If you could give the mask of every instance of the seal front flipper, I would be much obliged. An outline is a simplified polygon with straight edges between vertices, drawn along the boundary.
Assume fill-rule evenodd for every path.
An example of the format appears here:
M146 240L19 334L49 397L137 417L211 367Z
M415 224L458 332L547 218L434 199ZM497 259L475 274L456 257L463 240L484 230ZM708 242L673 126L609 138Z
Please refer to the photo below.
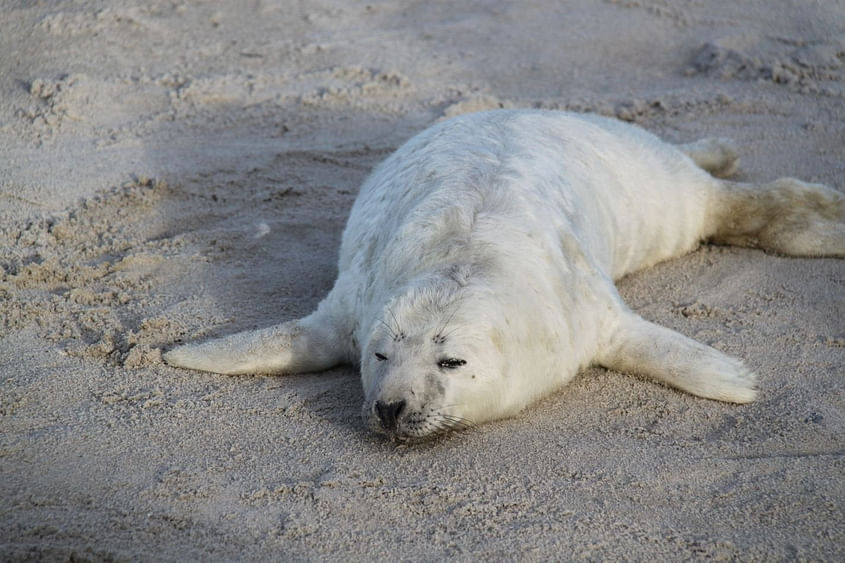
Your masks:
M259 373L299 373L326 369L347 361L357 360L357 352L354 348L352 332L346 325L346 317L338 313L338 303L331 297L338 294L333 291L310 316L262 329L242 332L198 344L182 345L162 355L163 359L171 366L231 375Z
M609 327L595 362L607 368L646 376L697 396L729 402L744 403L753 401L756 396L756 376L739 361L674 331L647 321L629 311L620 312Z

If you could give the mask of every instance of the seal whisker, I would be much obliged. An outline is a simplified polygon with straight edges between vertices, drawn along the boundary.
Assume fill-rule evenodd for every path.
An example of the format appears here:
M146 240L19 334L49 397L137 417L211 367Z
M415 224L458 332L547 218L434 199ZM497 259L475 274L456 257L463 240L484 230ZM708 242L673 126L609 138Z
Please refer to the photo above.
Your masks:
M449 337L459 330L460 328L460 326L456 326L456 327L452 329L452 330L445 334L441 335L443 339L445 339Z
M392 318L396 326L396 331L392 333L395 340L400 339L402 333L401 326L393 311L392 307L388 308L388 312Z
M459 407L465 406L465 403L451 403L447 404L439 405L439 409L437 414L450 415L449 413L445 412L444 411L444 410Z
M471 420L457 415L449 414L442 414L438 414L438 420L442 421L449 425L452 428L470 428L477 425Z
M443 324L435 333L440 336L444 339L451 335L455 329L444 336L443 332L448 326L451 322L460 308L462 301L459 295L452 303L456 304L454 309L448 318Z
M380 319L380 323L387 329L391 336L394 340L397 338L397 335L387 322L383 319Z
M440 418L450 430L467 430L476 426L474 422L468 419L454 415L449 415L441 414Z

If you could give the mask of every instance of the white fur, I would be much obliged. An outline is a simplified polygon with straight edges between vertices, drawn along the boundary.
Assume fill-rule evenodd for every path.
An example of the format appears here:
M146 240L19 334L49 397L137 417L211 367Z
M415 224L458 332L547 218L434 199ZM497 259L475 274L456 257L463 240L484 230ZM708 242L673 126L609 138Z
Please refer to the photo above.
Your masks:
M592 364L641 373L700 396L744 403L755 398L754 377L740 362L667 329L645 321L627 309L611 280L694 249L704 238L742 236L731 211L738 206L750 214L780 212L783 202L761 204L755 190L715 179L701 168L722 174L736 167L736 154L726 141L707 140L675 148L636 127L596 116L524 110L487 112L463 116L434 126L411 139L379 166L363 185L344 232L336 286L311 316L260 331L239 334L203 344L182 346L164 355L168 364L223 373L314 371L345 361L359 362L366 399L362 413L369 428L404 438L423 437L512 414L570 380L578 370ZM805 210L799 219L833 235L811 248L786 249L799 254L845 254L845 200L837 192L818 186L819 193L843 209L824 219ZM439 365L449 359L465 361L461 366Z

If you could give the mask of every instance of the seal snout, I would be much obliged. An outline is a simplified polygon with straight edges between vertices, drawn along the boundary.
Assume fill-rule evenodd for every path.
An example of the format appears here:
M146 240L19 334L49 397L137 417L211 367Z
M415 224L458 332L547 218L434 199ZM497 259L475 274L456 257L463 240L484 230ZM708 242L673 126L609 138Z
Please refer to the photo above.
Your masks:
M397 419L405 409L407 404L405 400L401 400L393 402L387 403L381 401L376 401L375 406L375 411L382 426L385 430L394 431L397 429Z

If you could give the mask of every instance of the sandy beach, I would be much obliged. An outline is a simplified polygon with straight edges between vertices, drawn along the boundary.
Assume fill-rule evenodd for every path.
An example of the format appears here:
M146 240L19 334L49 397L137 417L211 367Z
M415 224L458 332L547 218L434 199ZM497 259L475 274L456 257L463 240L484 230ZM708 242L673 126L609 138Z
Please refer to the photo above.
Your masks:
M5 3L0 18L0 560L11 561L412 560L637 560L836 561L845 559L845 260L786 258L751 249L710 246L625 278L617 285L636 313L744 360L760 377L760 399L744 407L701 399L628 375L592 367L566 387L515 417L425 444L399 445L367 432L360 422L361 384L353 367L306 375L231 377L173 369L160 356L173 345L294 319L310 312L333 285L340 235L359 186L371 169L413 134L442 119L477 110L524 107L594 112L635 123L675 143L713 136L734 138L742 156L739 179L759 181L790 175L845 191L845 6L842 2L625 0L418 2L356 1L50 0Z

